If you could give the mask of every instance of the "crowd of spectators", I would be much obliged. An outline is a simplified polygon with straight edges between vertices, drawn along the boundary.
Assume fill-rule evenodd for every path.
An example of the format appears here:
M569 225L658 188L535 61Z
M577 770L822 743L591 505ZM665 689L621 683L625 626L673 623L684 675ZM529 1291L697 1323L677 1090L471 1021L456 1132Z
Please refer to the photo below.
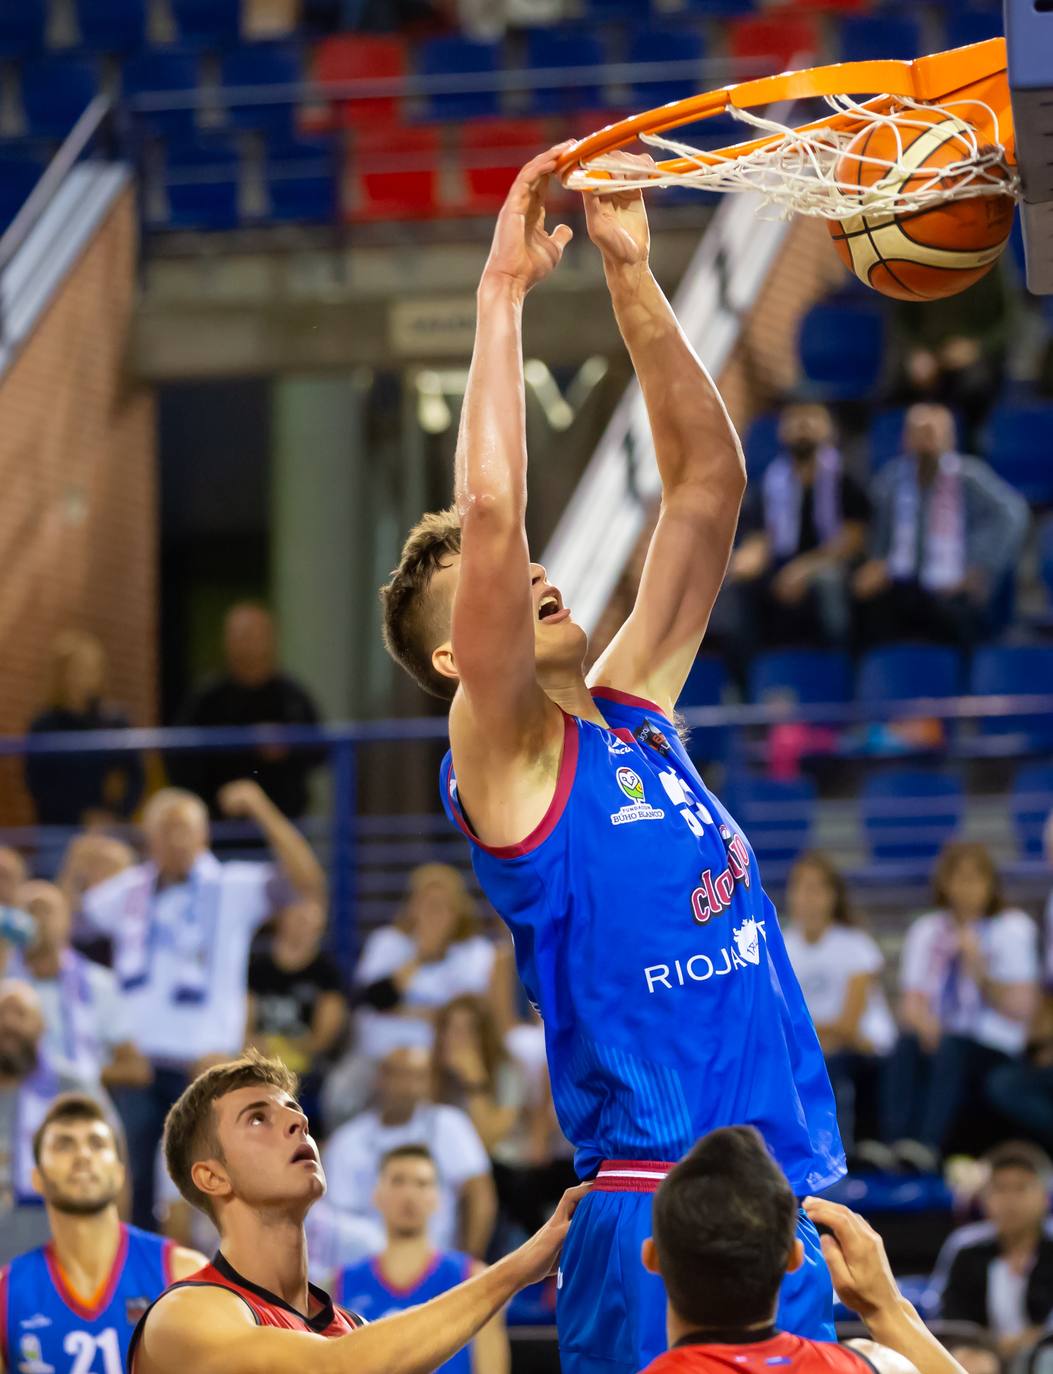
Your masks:
M968 649L1000 628L998 614L1029 532L1032 517L1025 501L980 458L961 453L954 412L940 401L919 399L906 410L900 455L878 468L867 484L857 476L839 448L834 418L826 406L810 402L792 402L782 411L778 432L780 451L749 489L728 577L714 612L706 648L721 647L741 673L750 656L761 649L793 645L861 650L887 641L911 638Z

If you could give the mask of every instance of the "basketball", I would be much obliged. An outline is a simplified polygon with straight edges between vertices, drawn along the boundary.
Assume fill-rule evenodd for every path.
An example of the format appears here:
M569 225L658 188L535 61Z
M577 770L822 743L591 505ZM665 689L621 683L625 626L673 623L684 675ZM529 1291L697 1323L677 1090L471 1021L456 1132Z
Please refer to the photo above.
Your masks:
M886 296L917 302L942 298L964 291L989 271L1003 251L1012 227L1015 202L1010 195L982 194L913 211L861 213L843 221L829 221L829 229L842 262L862 281ZM858 186L861 208L866 206L868 188L908 192L953 185L952 177L939 177L939 171L967 159L974 144L967 124L943 110L913 109L886 123L878 123L860 132L838 159L835 177L846 195Z

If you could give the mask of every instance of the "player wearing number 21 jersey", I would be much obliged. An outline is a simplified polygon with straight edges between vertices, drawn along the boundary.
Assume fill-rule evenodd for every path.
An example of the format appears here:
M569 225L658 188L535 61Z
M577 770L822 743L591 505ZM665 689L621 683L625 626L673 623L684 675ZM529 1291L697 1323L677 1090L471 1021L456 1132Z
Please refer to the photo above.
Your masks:
M698 649L727 564L746 478L740 446L720 397L648 269L648 228L640 192L585 195L589 234L600 250L617 320L637 373L652 433L663 494L634 609L586 677L587 636L527 550L525 420L520 326L524 296L557 265L570 230L544 231L543 190L559 149L524 168L501 213L479 291L476 341L457 450L456 509L425 517L411 534L383 598L387 647L422 686L450 700L450 750L441 771L442 804L470 841L479 883L513 935L520 977L544 1021L552 1091L561 1128L575 1147L578 1174L597 1181L576 1215L562 1256L557 1318L563 1374L633 1374L665 1348L664 1296L660 1282L637 1264L642 1242L650 1235L651 1197L661 1179L698 1136L716 1127L745 1123L757 1127L799 1196L822 1189L844 1173L844 1159L824 1060L746 835L704 784L675 730L675 704ZM832 1335L832 1291L815 1228L800 1217L804 1263L783 1282L779 1323L794 1334L814 1338Z
M202 1255L120 1222L116 1208L124 1177L113 1131L100 1105L89 1096L69 1095L54 1100L34 1138L35 1180L48 1212L52 1239L47 1245L16 1257L0 1276L0 1368L10 1374L123 1374L131 1336L145 1309L173 1282L197 1270L205 1261Z

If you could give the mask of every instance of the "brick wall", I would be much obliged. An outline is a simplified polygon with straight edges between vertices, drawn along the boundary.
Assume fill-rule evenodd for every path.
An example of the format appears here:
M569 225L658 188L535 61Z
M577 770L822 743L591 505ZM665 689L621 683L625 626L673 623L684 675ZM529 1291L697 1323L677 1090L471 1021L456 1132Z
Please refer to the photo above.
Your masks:
M110 658L109 697L126 708L135 724L153 724L156 710L157 571L156 440L152 393L128 380L125 355L136 288L137 227L132 192L121 197L47 309L26 347L0 381L0 733L21 732L40 705L49 640L63 628L83 628L101 637ZM0 760L0 822L9 824L31 818L18 763Z

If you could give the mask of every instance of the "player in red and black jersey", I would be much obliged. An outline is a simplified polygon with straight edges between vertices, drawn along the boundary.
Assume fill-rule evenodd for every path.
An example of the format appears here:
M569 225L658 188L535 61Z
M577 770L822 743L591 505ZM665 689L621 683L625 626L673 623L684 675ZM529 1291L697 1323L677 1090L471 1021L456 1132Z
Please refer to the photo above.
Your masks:
M654 1196L653 1237L643 1244L644 1267L663 1278L666 1289L669 1350L649 1365L646 1374L777 1374L965 1374L961 1366L939 1343L898 1290L880 1237L861 1217L840 1205L808 1197L803 1210L825 1232L820 1242L838 1294L861 1317L873 1339L842 1345L808 1340L776 1330L774 1319L781 1281L802 1263L802 1243L796 1232L798 1201L756 1129L739 1125L712 1131L666 1176Z
M211 1216L220 1232L220 1251L211 1264L167 1291L146 1313L134 1336L127 1365L131 1374L354 1374L424 1374L442 1364L473 1337L516 1292L551 1272L583 1186L566 1194L551 1221L519 1250L433 1301L365 1327L357 1316L334 1306L329 1295L308 1282L304 1217L325 1190L325 1178L307 1120L295 1099L296 1080L283 1065L250 1051L241 1059L211 1068L194 1080L170 1111L165 1130L166 1165L185 1199Z

